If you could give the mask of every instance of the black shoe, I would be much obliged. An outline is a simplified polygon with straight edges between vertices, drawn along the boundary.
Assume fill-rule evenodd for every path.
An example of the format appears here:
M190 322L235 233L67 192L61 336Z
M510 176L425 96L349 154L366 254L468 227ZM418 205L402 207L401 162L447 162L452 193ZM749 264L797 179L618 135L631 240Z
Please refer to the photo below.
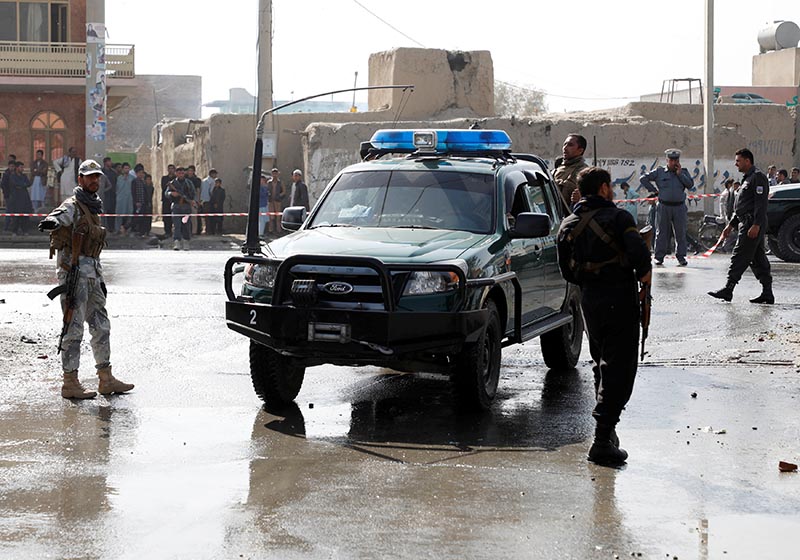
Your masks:
M712 291L708 292L708 295L729 302L732 300L733 294L733 289L727 286L717 291Z
M660 260L656 259L655 262L655 264L660 266L663 265L663 260Z
M685 259L680 259L679 257L678 262L678 266L683 267L687 266L688 264L687 260Z
M749 300L751 303L762 304L774 304L775 300L774 295L771 290L763 290L761 294L757 297Z
M623 449L618 448L611 441L595 440L588 453L588 460L596 464L604 466L619 466L625 463L628 457L628 453Z
M620 444L620 441L615 429L612 429L610 436L610 440L613 445L618 448L619 448Z

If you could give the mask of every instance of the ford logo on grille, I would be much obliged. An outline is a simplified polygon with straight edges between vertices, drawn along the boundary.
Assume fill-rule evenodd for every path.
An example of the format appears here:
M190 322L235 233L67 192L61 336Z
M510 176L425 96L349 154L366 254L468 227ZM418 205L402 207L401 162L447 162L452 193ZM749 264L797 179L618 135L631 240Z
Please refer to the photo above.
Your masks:
M322 290L327 293L333 295L345 295L351 293L354 289L352 285L348 283L336 281L334 282L330 282L322 286Z

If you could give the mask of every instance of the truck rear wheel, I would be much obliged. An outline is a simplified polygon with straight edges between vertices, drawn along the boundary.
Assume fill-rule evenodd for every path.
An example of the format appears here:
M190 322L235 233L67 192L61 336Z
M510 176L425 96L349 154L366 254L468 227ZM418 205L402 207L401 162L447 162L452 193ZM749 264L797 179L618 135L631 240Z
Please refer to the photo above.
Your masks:
M785 260L776 236L768 235L767 240L768 246L772 254L781 259Z
M488 312L488 320L484 333L477 342L467 345L456 358L456 366L453 376L459 404L471 409L488 409L496 396L502 354L500 317L495 303L489 299L486 305Z
M251 377L256 394L269 406L277 407L291 403L298 394L304 380L305 368L295 359L283 356L271 349L251 340L249 353Z
M551 370L565 370L574 368L580 356L584 326L580 303L580 296L578 290L570 288L565 310L571 317L571 321L562 327L544 334L540 338L542 352L545 363Z
M780 227L777 237L780 258L785 261L790 262L800 262L800 214L796 214L786 219Z

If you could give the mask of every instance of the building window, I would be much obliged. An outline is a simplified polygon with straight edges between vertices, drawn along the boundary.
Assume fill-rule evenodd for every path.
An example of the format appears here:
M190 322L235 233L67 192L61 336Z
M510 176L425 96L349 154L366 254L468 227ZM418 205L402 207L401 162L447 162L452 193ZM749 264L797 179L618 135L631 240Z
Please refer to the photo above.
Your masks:
M6 162L8 154L7 153L7 138L8 122L6 118L0 113L0 165Z
M31 123L32 141L32 153L35 154L37 150L41 149L44 153L46 159L51 162L60 158L65 154L65 142L66 128L63 119L55 112L46 111L38 114L34 117Z
M62 1L54 2L44 1L0 1L0 41L41 42L67 42L67 23L68 3Z

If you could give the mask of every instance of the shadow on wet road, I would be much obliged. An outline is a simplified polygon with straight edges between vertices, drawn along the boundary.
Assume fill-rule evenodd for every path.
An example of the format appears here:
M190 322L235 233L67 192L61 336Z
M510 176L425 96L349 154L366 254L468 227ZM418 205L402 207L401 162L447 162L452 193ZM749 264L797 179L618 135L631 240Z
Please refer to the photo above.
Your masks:
M516 380L501 379L504 386L496 404L488 411L471 411L462 409L456 401L451 384L445 377L407 374L385 373L360 379L351 386L344 398L350 412L349 425L340 435L331 434L333 440L371 454L393 460L397 459L381 453L380 449L398 445L407 450L416 446L429 451L436 447L462 453L489 448L493 450L551 450L586 440L590 433L591 387L577 369L564 372L548 371L538 386L520 395L519 385L532 382L535 373L530 372ZM257 417L254 431L262 428L293 436L306 437L306 420L299 406L295 403L282 409L263 410L269 419L259 427L262 414ZM318 422L319 408L308 411ZM585 423L576 419L585 417Z

